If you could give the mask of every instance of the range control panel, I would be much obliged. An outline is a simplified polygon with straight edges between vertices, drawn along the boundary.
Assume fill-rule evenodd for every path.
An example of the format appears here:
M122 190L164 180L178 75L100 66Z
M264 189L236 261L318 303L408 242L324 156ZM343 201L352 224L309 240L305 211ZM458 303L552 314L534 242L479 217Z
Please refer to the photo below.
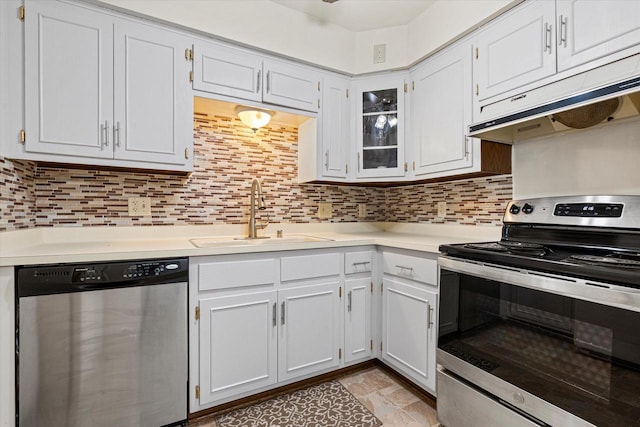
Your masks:
M580 217L602 217L617 218L622 216L623 206L622 204L601 203L564 203L555 205L554 215L557 216Z

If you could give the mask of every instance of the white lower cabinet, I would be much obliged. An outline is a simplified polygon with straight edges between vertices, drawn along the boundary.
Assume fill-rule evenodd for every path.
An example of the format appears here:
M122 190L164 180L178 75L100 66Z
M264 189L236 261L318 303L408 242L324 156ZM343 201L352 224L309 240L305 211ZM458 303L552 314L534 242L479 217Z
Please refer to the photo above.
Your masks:
M200 315L199 335L200 343L200 404L204 405L262 387L268 386L276 383L278 379L277 372L277 291L269 291L223 297L206 298L199 301Z
M340 353L341 299L339 295L340 283L336 280L328 283L316 285L291 288L278 291L278 303L280 310L280 324L278 362L279 362L278 377L280 381L287 380L327 369L338 367L340 363Z
M345 279L345 317L344 322L345 344L345 362L351 362L370 358L373 350L371 327L372 285L372 277L363 277L365 278Z
M437 335L435 325L437 295L435 291L424 289L424 285L404 283L398 279L384 277L383 281L382 316L382 359L414 381L430 390L435 391L435 348Z

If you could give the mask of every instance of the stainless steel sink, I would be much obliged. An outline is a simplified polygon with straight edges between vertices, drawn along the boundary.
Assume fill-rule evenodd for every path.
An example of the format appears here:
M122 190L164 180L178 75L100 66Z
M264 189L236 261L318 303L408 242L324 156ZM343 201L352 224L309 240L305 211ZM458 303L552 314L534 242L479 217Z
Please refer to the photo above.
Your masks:
M292 243L307 243L314 242L333 241L333 239L324 238L306 235L293 235L285 237L270 237L254 239L240 238L227 236L190 239L190 242L195 246L200 248L219 247L227 247L267 245L276 245Z

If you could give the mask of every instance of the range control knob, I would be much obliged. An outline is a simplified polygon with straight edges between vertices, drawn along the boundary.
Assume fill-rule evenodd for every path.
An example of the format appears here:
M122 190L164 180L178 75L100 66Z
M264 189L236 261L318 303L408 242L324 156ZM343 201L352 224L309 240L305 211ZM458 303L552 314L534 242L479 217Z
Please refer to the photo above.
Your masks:
M528 214L532 213L534 209L535 208L531 205L527 203L525 203L522 208L523 213Z
M514 204L510 206L509 212L512 214L518 214L520 211L520 207Z

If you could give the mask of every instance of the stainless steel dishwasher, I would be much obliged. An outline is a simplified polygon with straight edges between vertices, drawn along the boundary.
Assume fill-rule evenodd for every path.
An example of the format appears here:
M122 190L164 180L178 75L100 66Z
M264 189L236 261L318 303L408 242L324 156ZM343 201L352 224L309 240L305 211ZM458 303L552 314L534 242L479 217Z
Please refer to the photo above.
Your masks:
M23 427L148 426L152 427L186 425L187 414L188 378L187 305L188 259L171 259L102 263L66 264L18 267L16 271L17 295L16 323L17 403L17 425Z

